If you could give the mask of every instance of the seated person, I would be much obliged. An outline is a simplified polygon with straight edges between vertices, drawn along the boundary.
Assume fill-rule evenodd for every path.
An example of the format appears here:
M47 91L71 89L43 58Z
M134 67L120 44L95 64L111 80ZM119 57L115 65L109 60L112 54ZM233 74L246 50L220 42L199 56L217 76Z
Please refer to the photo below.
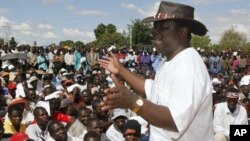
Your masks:
M141 136L141 126L138 121L134 120L129 120L125 123L123 133L125 140L126 141L139 141L139 140Z
M25 132L26 127L25 125L21 123L23 117L22 116L22 109L17 105L12 105L8 107L8 115L9 119L6 119L4 123L4 131L5 129L4 133L6 134L10 134L12 135L18 132L23 133Z
M46 141L73 141L73 140L69 135L68 137L67 132L64 125L61 122L57 121L53 121L49 124L48 129L50 135L50 139L49 137Z
M214 138L215 141L229 141L229 133L230 125L238 124L239 125L247 125L248 123L247 117L247 113L244 107L238 104L239 95L239 91L236 88L232 87L227 90L226 98L226 102L216 104L214 114L214 119L213 123L215 135Z
M99 134L94 131L89 131L89 133L88 131L84 137L84 141L101 141L100 138Z
M35 122L37 123L33 124L32 124L27 127L25 131L28 134L29 138L30 138L36 141L43 141L49 138L48 126L49 122L49 118L48 113L45 108L41 107L37 107L35 108L33 113L34 113Z

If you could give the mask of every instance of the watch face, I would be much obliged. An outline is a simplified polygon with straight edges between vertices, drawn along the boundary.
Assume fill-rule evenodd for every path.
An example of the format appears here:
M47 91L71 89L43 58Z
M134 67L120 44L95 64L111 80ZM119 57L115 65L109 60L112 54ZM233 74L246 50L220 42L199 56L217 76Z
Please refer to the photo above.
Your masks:
M143 100L142 99L138 99L136 102L136 103L138 106L142 106L143 104Z

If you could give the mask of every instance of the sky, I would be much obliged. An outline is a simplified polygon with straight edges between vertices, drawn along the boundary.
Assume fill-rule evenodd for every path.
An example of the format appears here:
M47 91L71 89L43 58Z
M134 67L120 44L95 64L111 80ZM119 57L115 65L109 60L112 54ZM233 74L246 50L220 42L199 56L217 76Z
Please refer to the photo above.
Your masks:
M143 19L147 17L155 15L158 9L160 2L159 0L0 0L0 38L7 38L14 37L19 44L28 44L33 45L34 41L36 41L38 45L48 45L52 43L59 44L60 41L65 40L81 41L87 43L95 40L94 30L100 23L107 24L114 24L119 32L128 31L128 26L131 22L132 19ZM208 34L210 36L212 43L218 43L223 32L233 26L238 31L245 33L250 41L250 4L249 0L169 0L169 1L181 3L193 6L195 9L195 19L197 19L206 25L209 31Z

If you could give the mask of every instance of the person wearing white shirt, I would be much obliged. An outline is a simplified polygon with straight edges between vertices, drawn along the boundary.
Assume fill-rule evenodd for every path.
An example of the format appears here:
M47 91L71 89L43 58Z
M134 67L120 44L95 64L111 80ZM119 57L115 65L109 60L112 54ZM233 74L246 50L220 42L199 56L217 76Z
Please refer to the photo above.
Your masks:
M48 54L49 65L49 69L52 69L50 68L54 67L53 60L54 62L54 56L53 49L51 48Z
M69 71L73 69L74 61L74 54L73 54L71 49L65 54L64 59L66 66L67 70Z
M115 109L114 108L113 115L112 119L114 123L110 126L106 132L107 137L112 141L121 141L125 140L124 135L123 137L123 132L124 126L126 122L127 118L127 114L125 110L123 109L117 109L119 108Z
M214 118L213 125L215 134L214 139L216 141L229 141L230 124L231 125L247 125L248 123L247 113L244 107L238 104L239 94L238 90L232 87L233 88L229 88L226 97L226 102L220 103L215 105Z
M45 108L41 107L36 107L34 111L34 116L36 123L34 124L29 125L26 129L25 132L29 137L29 138L34 140L37 141L44 141L49 138L48 126L49 122L49 117L48 113Z
M48 129L50 136L46 141L73 141L73 138L68 135L67 136L67 132L64 125L61 122L57 121L53 121L49 124Z
M157 51L167 58L162 60L156 71L156 75L154 80L146 79L139 77L132 73L119 63L114 55L99 60L101 67L107 69L113 74L111 75L116 87L108 89L106 92L111 94L104 97L101 103L102 110L107 110L115 108L129 108L147 121L150 125L150 141L213 141L213 128L212 95L212 87L210 77L206 67L200 55L190 44L192 33L201 36L205 35L207 32L206 26L198 21L193 19L194 12L194 8L190 6L171 2L161 1L158 11L155 16L149 17L143 20L143 22L153 22L153 41ZM118 75L126 81L130 85L134 92L125 87L114 75ZM144 98L137 96L141 93Z

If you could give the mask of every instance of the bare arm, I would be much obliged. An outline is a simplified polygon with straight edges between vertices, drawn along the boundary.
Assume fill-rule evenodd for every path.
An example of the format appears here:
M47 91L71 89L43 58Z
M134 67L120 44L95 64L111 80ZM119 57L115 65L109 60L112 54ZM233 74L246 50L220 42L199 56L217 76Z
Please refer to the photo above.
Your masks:
M169 130L177 132L178 131L170 111L168 107L163 106L155 104L147 100L143 99L144 103L140 110L139 110L138 114L151 124L158 127L165 128ZM138 98L138 96L134 94L123 85L116 79L114 75L111 76L111 77L116 85L117 86L106 91L106 93L112 93L114 94L110 94L105 97L103 102L101 102L102 110L107 110L117 108L125 108L133 109L133 106L135 102Z

